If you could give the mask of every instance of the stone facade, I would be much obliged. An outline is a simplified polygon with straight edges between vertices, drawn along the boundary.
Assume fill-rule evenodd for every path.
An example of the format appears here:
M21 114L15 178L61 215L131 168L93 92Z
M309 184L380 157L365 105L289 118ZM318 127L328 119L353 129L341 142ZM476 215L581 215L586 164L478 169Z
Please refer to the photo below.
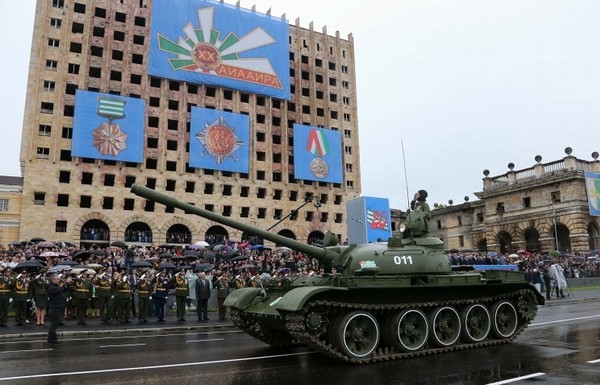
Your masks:
M6 246L11 243L20 241L20 230L22 198L22 178L18 177L0 176L0 245Z
M545 252L556 250L567 253L586 252L600 248L600 222L597 217L590 215L586 190L584 171L600 172L600 164L595 153L593 161L580 160L571 155L571 148L566 148L566 158L548 163L541 163L541 157L536 157L537 163L532 167L518 171L510 164L507 174L490 177L488 171L484 172L483 191L477 193L478 201L446 206L434 205L430 227L431 234L445 240L447 249L486 251L493 251L503 253L512 253L522 250Z
M240 239L245 235L206 220L148 202L131 194L128 188L134 183L157 189L182 200L261 228L267 228L286 215L292 215L272 230L303 241L310 241L330 231L345 239L345 202L360 196L361 187L353 36L343 40L338 33L331 37L323 27L322 32L300 27L299 19L289 27L289 60L292 97L287 101L234 90L155 78L147 74L151 4L149 0L97 1L48 0L37 2L20 157L23 180L23 201L20 231L23 238L38 237L80 243L107 243L128 237L132 243L153 244L194 242L212 236ZM71 157L75 91L78 89L136 97L146 100L144 164ZM189 126L191 105L248 114L251 122L250 172L245 174L190 168L186 162L189 149ZM294 122L341 131L343 151L344 182L340 184L295 180L293 171L292 128ZM306 206L296 211L307 196L317 196L321 207Z

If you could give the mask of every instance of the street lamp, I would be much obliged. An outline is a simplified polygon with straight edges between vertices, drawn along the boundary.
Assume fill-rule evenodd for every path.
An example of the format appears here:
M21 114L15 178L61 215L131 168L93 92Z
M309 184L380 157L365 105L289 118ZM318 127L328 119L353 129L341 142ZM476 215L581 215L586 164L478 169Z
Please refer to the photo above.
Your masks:
M277 222L265 231L269 231L276 227L279 224L292 215L296 213L303 207L312 202L317 209L322 206L321 205L320 200L317 196L311 195L309 195L305 196L304 201L300 206L293 210L287 215L283 217Z

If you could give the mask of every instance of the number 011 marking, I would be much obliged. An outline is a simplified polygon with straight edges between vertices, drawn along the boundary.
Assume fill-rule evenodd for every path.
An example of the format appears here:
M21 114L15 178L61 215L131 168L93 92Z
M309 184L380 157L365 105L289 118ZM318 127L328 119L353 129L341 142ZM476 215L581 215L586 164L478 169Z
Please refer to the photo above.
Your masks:
M402 264L413 264L411 256L394 256L394 262L399 265Z

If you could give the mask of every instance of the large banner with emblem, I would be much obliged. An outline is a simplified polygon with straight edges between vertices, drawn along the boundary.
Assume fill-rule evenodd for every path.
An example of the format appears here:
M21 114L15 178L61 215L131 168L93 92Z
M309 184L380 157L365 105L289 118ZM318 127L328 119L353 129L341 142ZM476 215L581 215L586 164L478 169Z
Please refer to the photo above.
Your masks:
M288 25L287 21L220 2L201 0L153 0L148 73L154 76L183 81L224 87L288 100L290 96Z
M299 179L342 184L343 180L342 155L342 141L340 132L328 129L320 128L298 124L294 124L293 129L294 134L293 138L294 148L294 178Z
M369 197L361 197L347 201L347 211L346 220L349 244L358 244L381 241L386 241L392 236L391 215L389 205L389 200L385 198Z
M191 111L190 140L190 153L189 166L197 168L244 173L249 173L249 164L250 146L249 139L250 125L249 116L240 114L199 107L193 107Z
M139 163L143 163L144 135L145 101L141 99L81 90L76 90L71 156Z
M600 173L595 173L587 171L585 173L585 181L588 199L589 209L590 215L595 216L600 216Z

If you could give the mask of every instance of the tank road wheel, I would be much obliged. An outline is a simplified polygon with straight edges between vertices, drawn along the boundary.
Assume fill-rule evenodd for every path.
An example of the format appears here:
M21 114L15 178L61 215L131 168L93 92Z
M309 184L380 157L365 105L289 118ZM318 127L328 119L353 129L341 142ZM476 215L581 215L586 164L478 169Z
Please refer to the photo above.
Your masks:
M462 329L462 334L464 339L469 342L482 342L489 334L491 326L491 320L489 311L483 304L472 304L463 309L461 313L461 319L463 320Z
M380 331L378 323L374 316L368 312L364 311L355 311L341 317L336 323L335 342L336 347L345 355L351 358L356 359L366 358L372 355L379 343L380 337Z
M430 315L429 320L431 334L433 338L433 342L436 346L443 347L447 347L453 345L460 337L461 326L460 317L457 311L453 307L447 306L437 307Z
M523 292L519 295L518 302L518 311L520 315L525 321L529 321L533 320L537 312L537 301L535 296L530 290Z
M305 324L308 329L318 337L322 335L327 332L328 325L330 324L328 316L325 312L311 311L306 314L305 319Z
M428 324L427 317L423 311L416 309L407 309L393 316L389 326L391 328L390 333L394 338L392 339L394 346L405 352L412 352L422 349L428 338Z
M514 305L508 301L499 301L492 307L492 315L493 319L492 326L493 333L499 338L508 339L515 333L518 325L517 312Z

